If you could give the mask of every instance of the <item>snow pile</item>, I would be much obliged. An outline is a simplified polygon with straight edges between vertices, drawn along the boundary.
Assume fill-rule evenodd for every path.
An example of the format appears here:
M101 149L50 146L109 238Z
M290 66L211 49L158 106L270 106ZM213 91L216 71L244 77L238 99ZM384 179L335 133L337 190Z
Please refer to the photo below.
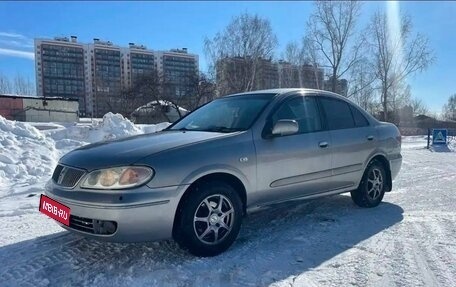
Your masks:
M41 131L35 128L32 124L7 120L0 116L0 196L13 185L31 185L49 178L60 157L72 150L87 144L102 141L122 138L139 134L157 132L167 127L170 123L162 123L155 125L136 125L119 114L108 113L101 120L85 123L77 123L67 126L53 124Z
M136 124L137 127L141 129L143 133L154 133L162 130L166 128L171 124L167 122L162 122L164 123L152 124Z
M170 123L162 123L155 125L136 125L119 114L107 113L101 121L95 121L91 123L81 124L75 124L75 125L48 131L44 131L57 142L58 148L60 148L66 145L72 145L84 143L91 143L122 138L144 133L151 133L159 131L167 127Z
M130 136L135 135L142 133L142 130L138 128L130 121L119 114L107 113L103 118L102 122L99 123L99 125L94 127L96 131L97 130L101 132L95 133L92 135L95 136L95 141L108 140Z
M90 143L126 137L142 133L141 129L137 127L130 121L119 114L108 113L103 117L102 121L96 121L87 125L88 124L77 124L63 128L46 132L56 141L67 140L63 143L70 144L76 144L77 142Z
M39 181L40 177L50 175L58 159L58 154L53 140L45 137L41 132L29 124L21 122L11 121L0 116L0 187L4 187L16 184L26 183L27 184L33 184Z

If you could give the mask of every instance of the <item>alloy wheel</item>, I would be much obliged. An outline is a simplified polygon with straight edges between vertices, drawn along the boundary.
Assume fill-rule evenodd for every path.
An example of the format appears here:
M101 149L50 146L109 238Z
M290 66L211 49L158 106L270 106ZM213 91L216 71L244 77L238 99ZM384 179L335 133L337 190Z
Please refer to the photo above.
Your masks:
M230 232L234 223L234 217L235 215L233 206L231 202L226 196L219 194L215 194L207 197L200 203L194 215L193 225L195 234L200 241L206 244L213 245L218 243L224 239Z
M370 171L370 172L368 176L368 184L367 188L368 192L368 196L373 200L375 200L382 194L383 188L383 178L382 173L379 168L375 168Z

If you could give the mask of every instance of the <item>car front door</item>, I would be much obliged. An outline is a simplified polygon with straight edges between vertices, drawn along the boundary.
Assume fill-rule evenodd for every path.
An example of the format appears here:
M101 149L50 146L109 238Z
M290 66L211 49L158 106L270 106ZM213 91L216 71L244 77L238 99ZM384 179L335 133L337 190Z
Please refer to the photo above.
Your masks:
M319 101L324 113L332 141L332 173L331 182L338 188L348 188L355 187L361 178L364 170L365 164L370 155L374 151L376 143L375 130L369 123L369 122L355 106L345 101L330 97L319 97Z
M325 179L331 175L331 154L330 150L331 142L329 132L324 129L318 105L314 96L308 96L296 95L279 104L272 112L267 119L262 134L253 135L257 156L257 191L252 196L259 204L264 203L277 202L293 198L297 198L316 193L327 188ZM299 126L299 131L295 134L283 136L273 136L271 132L274 125L278 120L295 120Z

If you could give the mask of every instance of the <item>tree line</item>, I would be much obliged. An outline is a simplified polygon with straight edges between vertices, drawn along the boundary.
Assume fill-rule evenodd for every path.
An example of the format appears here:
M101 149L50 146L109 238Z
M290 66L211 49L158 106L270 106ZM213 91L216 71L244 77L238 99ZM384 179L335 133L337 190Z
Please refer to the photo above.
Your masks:
M328 90L336 92L338 81L344 78L348 80L349 88L348 97L365 109L385 120L394 120L401 109L406 105L411 106L415 114L428 113L427 109L421 101L412 97L406 81L407 77L426 70L434 61L435 57L430 47L428 38L424 35L413 32L411 18L404 14L399 15L399 23L394 31L391 27L387 14L379 10L374 13L365 27L360 27L359 22L362 5L361 1L315 1L311 15L303 24L303 34L302 39L287 44L282 58L295 65L311 65L315 67L325 67L330 72L325 76L330 80ZM277 39L272 30L270 21L257 15L244 13L232 19L225 29L205 41L205 48L212 72L217 74L217 65L222 58L235 57L244 59L248 64L244 70L239 71L237 78L226 81L225 85L239 85L235 89L242 91L250 91L261 59L275 58L274 52L278 45ZM218 91L233 90L233 87L216 86Z
M0 72L0 94L8 94L29 95L33 96L36 95L34 83L30 79L18 74L12 78L10 78Z
M153 102L157 103L156 108L152 113L158 112L164 120L171 122L168 114L170 108L175 110L179 114L179 118L183 116L181 108L191 111L195 109L201 105L214 99L215 95L215 85L214 80L209 78L206 74L200 71L184 72L173 79L164 73L160 73L156 70L150 72L135 76L132 82L131 86L123 88L119 97L106 97L106 103L112 111L121 113L125 115L130 116L137 108L149 103Z

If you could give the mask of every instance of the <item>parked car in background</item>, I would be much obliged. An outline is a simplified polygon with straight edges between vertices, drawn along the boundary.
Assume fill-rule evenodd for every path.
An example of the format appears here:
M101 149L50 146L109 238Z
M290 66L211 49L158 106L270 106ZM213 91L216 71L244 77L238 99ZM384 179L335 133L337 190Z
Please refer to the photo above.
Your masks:
M134 123L139 124L156 124L164 122L174 122L187 114L188 112L187 110L169 101L160 100L158 101L152 101L135 109L130 115L130 116Z
M252 92L227 96L213 101L192 112L162 132L84 146L62 157L45 191L46 208L53 210L52 204L60 204L67 208L69 220L59 220L64 228L92 238L120 242L147 241L174 238L180 246L199 256L216 256L230 247L238 235L244 215L258 208L285 201L306 199L349 192L355 204L362 207L375 207L381 202L386 192L392 190L392 182L401 168L401 138L397 127L392 124L380 122L346 98L326 91L303 89L279 89Z

